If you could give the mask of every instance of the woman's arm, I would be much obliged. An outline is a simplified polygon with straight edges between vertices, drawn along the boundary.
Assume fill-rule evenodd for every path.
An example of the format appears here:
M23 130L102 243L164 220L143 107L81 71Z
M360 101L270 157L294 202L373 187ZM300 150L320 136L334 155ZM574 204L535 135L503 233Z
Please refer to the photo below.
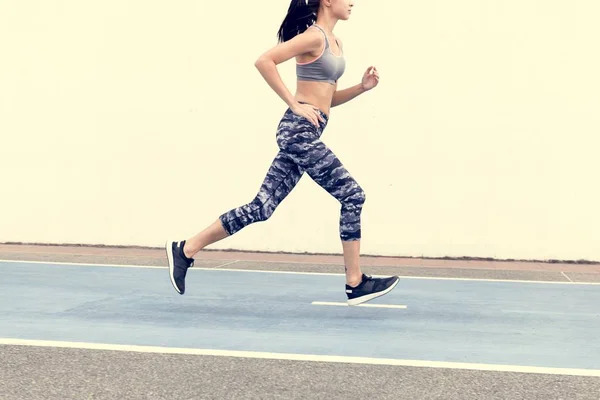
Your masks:
M339 105L343 104L366 92L366 91L363 87L362 82L358 84L353 86L342 90L336 91L333 95L331 107L335 107Z
M297 101L289 90L285 85L277 69L277 65L290 59L298 55L319 51L322 45L322 39L320 33L315 30L310 29L286 42L280 44L269 50L260 56L254 64L269 85L288 106L292 107L298 105Z
M334 106L340 105L353 99L359 95L364 93L372 89L378 85L379 81L379 74L377 70L374 66L370 66L366 71L363 76L361 83L358 84L346 89L338 91L335 91L332 99L332 103L331 107L336 107Z

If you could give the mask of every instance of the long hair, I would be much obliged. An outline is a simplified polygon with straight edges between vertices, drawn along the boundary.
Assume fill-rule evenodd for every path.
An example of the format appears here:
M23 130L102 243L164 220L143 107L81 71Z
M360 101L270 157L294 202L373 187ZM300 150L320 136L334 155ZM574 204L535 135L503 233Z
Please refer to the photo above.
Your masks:
M302 33L316 21L318 11L320 4L320 0L291 0L291 1L287 14L278 31L277 35L279 42L285 42Z

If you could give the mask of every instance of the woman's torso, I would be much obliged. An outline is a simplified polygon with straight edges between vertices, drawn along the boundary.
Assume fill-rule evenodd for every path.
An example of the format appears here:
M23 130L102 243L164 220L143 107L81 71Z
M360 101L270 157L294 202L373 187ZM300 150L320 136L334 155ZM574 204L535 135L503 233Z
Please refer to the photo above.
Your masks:
M329 115L333 95L337 89L337 80L343 73L345 69L345 62L343 56L343 50L336 39L327 35L322 28L315 24L315 28L319 29L324 39L323 47L317 53L296 57L296 66L298 78L297 83L297 88L295 96L298 101L307 102L321 109L325 114Z

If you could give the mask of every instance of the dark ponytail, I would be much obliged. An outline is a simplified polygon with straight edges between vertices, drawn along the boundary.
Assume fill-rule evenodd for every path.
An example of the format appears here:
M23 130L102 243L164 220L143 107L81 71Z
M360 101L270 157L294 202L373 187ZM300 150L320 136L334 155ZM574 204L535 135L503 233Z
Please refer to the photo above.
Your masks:
M320 0L291 0L287 15L283 21L277 35L279 42L285 42L302 33L316 21L318 9L320 4Z

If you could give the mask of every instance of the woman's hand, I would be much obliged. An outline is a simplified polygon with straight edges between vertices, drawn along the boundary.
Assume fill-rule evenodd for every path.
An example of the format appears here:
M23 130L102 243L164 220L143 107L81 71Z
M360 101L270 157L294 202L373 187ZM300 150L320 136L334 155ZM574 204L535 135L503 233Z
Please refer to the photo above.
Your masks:
M323 118L320 114L318 107L308 104L301 103L297 103L290 107L291 111L295 114L302 116L306 118L310 121L317 127L319 127L319 121L324 122Z
M362 80L361 84L364 91L367 91L372 89L378 85L379 81L379 74L377 70L374 66L370 66L364 74Z

